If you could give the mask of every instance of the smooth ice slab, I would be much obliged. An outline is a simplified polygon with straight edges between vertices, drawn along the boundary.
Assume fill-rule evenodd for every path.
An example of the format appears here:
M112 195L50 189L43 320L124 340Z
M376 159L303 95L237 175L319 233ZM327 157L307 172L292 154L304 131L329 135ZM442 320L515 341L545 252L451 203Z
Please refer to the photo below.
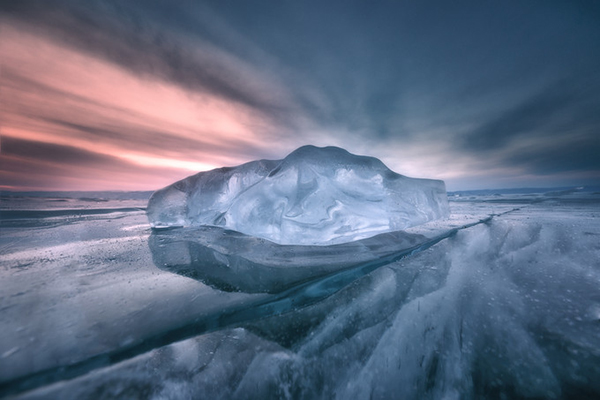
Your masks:
M260 160L229 168L221 168L196 174L155 192L150 199L146 210L152 227L217 226L234 230L281 244L318 245L341 243L370 237L380 233L400 230L447 216L449 211L444 181L410 178L393 172L376 158L354 155L340 148L305 146L294 151L282 160Z

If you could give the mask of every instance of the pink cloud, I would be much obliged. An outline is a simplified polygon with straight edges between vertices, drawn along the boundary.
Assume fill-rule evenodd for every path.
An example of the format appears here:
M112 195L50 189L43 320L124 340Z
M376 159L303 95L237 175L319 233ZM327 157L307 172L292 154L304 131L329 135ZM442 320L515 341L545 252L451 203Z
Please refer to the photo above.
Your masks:
M77 51L25 30L18 25L4 22L0 50L4 71L1 82L3 109L1 133L6 137L73 147L92 153L109 156L122 162L93 167L54 161L52 176L40 177L9 170L19 163L30 164L29 170L41 175L44 168L30 158L14 159L4 152L0 154L5 161L1 167L3 178L14 182L16 176L22 180L21 187L59 188L64 189L155 189L197 171L249 161L261 149L274 150L273 134L282 128L266 115L250 107L198 89L188 90L170 82L146 75L139 76L108 61Z

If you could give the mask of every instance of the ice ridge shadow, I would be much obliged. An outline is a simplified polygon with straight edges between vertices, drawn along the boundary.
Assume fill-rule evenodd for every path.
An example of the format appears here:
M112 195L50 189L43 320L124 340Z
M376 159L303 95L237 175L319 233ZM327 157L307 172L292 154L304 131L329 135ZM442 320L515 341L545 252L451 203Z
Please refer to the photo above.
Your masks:
M197 280L215 289L227 292L261 293L276 294L281 293L295 286L360 266L364 266L380 261L387 263L387 259L396 255L401 255L430 241L426 236L399 231L386 233L358 241L328 246L280 245L267 240L216 227L204 226L191 228L181 228L163 231L155 229L149 239L149 245L155 264L158 268Z

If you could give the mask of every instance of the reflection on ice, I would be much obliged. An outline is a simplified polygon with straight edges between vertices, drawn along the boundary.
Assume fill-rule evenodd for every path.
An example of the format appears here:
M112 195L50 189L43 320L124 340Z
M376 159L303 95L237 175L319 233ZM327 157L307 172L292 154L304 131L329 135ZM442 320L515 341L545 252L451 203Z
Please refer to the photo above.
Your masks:
M405 233L401 231L388 233L354 242L328 246L305 246L281 245L262 239L236 232L215 227L199 227L159 231L154 231L149 240L154 262L159 268L196 279L219 290L252 293L277 293L303 282L388 257L419 246L427 242L427 238L421 235Z

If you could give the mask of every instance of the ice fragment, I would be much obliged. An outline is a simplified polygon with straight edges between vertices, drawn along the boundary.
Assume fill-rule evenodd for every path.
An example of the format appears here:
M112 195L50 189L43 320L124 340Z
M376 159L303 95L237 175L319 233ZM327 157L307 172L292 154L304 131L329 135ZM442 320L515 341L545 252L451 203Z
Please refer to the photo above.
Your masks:
M147 212L151 225L155 228L181 226L218 226L269 240L279 244L324 245L347 242L370 237L380 233L400 230L449 215L444 181L410 178L393 172L376 158L354 155L341 148L305 146L294 151L282 160L260 160L229 168L221 168L196 174L155 192L149 200Z

